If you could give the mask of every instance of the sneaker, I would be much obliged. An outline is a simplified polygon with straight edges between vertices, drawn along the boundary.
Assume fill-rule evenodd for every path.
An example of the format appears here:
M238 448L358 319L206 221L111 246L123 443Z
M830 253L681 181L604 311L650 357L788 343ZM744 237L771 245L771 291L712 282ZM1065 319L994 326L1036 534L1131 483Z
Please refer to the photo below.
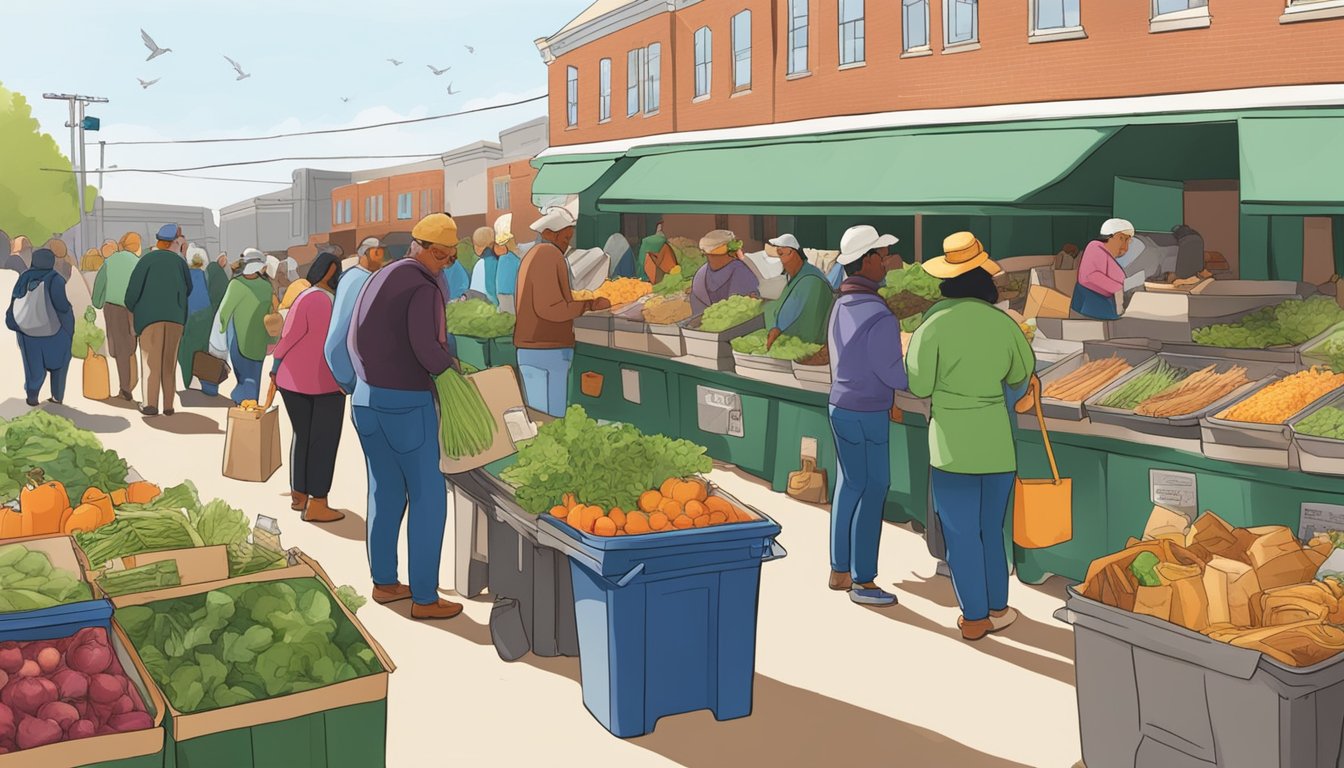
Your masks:
M463 605L440 599L434 603L426 605L414 603L411 610L412 619L423 620L441 620L454 618L462 612Z
M1019 612L1010 607L1007 607L1000 611L991 611L989 619L992 625L991 632L999 632L1011 626L1020 616Z
M836 591L849 591L853 584L851 575L847 572L837 572L833 571L829 578L829 589Z
M977 641L982 639L995 629L992 622L989 618L972 621L967 621L964 617L959 617L957 624L965 641Z
M899 603L896 595L885 591L872 582L865 584L854 584L849 591L851 601L857 604L875 606L890 606Z
M411 592L409 587L399 583L395 583L390 585L379 585L375 584L372 591L372 597L375 602L381 604L387 604L411 598Z

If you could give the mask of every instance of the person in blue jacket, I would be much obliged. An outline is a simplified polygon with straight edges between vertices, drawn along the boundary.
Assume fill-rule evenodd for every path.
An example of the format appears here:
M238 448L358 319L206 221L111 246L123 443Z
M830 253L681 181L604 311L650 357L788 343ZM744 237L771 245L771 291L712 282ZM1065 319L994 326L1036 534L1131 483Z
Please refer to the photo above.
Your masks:
M15 286L6 316L6 325L17 334L23 362L27 405L39 405L39 392L45 379L50 378L51 402L59 404L63 401L72 348L75 319L72 307L66 292L66 281L55 271L56 255L51 249L41 248L32 252L32 265L21 274Z

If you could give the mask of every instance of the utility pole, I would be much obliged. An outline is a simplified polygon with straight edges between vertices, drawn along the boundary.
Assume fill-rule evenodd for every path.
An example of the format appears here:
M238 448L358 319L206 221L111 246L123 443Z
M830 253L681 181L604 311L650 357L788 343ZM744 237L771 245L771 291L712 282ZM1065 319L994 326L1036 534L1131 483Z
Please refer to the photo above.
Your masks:
M69 108L69 121L67 125L71 130L71 156L72 170L76 172L76 179L79 217L75 245L70 250L75 254L81 254L87 245L84 231L86 174L85 167L84 136L85 108L88 103L108 103L108 98L73 94L43 93L43 99L67 101ZM99 126L93 125L95 131Z

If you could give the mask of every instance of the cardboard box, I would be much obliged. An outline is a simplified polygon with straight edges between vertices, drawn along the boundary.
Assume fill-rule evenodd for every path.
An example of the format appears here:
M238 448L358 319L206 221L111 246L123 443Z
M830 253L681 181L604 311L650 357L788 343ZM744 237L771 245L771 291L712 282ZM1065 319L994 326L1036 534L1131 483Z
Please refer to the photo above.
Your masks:
M1068 319L1070 311L1070 297L1058 291L1039 285L1029 287L1024 315L1028 318L1045 318Z
M506 412L526 407L515 367L504 366L484 370L466 377L476 385L495 422L496 430L494 441L485 451L474 456L451 459L441 453L441 471L446 474L458 474L481 468L497 460L513 454L517 450L505 419ZM438 427L436 423L433 427L433 439L438 443Z
M187 714L178 711L157 691L171 720L173 741L177 743L221 733L284 721L328 710L385 700L387 696L388 677L396 668L383 648L335 595L336 587L318 563L299 552L296 565L237 578L118 597L112 601L117 609L199 594L227 586L302 578L317 578L332 594L333 602L351 621L382 664L385 671L323 687L209 711ZM135 649L128 641L127 648L138 669L144 668ZM145 679L151 688L157 688L157 683L146 674Z
M229 576L229 564L227 547L223 545L216 546L185 548L142 553L121 558L122 569L130 569L155 563L172 560L176 562L182 586L227 580ZM101 571L90 574L98 594L104 594L98 584L98 579L103 575Z
M282 459L278 408L273 408L261 413L231 407L228 412L222 472L224 476L233 479L252 482L265 482L281 467Z
M1055 270L1054 277L1054 289L1071 298L1077 283L1078 270Z

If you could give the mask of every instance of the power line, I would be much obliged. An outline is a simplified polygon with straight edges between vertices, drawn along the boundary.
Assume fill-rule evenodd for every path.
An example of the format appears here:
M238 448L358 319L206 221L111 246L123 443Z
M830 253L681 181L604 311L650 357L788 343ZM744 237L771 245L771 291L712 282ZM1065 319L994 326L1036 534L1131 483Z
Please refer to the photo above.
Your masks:
M263 141L298 137L337 134L361 131L393 126L412 124L504 109L545 100L546 96L542 95L507 103L437 115L384 122L362 126L297 132L238 138L210 138L130 141L114 141L106 142L106 146L114 146L223 143Z
M348 160L399 159L423 159L441 157L441 152L434 153L375 155L295 156L223 163L177 168L145 169L128 168L103 169L102 173L176 173L232 167L258 165L285 162L298 162ZM66 169L44 168L42 170L47 171L71 173L72 171Z
M137 172L149 174L163 175L181 178L200 180L236 182L265 184L286 185L292 184L292 180L287 180L283 181L275 180L246 179L223 177L208 176L161 171L143 170L145 171L134 171L134 169L127 169L133 172Z

